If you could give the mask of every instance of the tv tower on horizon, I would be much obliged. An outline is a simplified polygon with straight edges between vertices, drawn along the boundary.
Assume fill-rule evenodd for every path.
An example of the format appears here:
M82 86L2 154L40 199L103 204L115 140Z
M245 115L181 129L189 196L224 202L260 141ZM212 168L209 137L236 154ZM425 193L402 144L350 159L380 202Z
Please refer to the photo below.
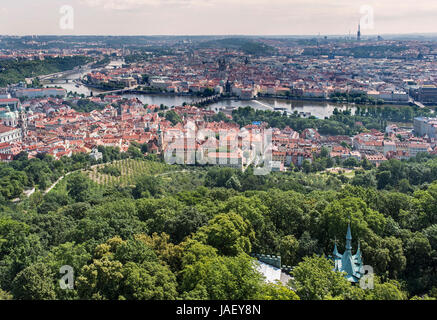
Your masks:
M361 36L360 23L358 26L357 39L357 41L360 41L361 40Z

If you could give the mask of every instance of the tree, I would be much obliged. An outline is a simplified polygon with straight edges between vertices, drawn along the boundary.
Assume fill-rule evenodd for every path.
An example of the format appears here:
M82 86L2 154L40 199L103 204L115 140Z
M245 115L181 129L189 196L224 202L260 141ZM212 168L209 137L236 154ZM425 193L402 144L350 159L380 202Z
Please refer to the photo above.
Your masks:
M322 300L332 298L343 298L352 291L351 284L343 277L345 276L341 273L333 271L333 263L324 257L319 257L315 255L311 257L306 257L292 270L292 275L294 279L290 281L290 285L302 300Z
M159 236L157 233L154 233L150 236L143 234L134 235L135 240L141 241L145 243L149 248L153 249L155 253L162 262L165 262L174 273L180 271L181 267L181 263L183 248L182 244L176 245L170 242L170 238L168 234L162 232Z
M26 300L52 300L56 297L55 293L54 282L55 278L49 267L43 263L36 263L26 268L19 273L18 273L12 283L12 292L15 299Z
M405 254L407 261L405 272L409 280L410 288L410 292L417 293L423 292L434 283L431 266L432 262L432 249L429 241L425 235L420 232L416 232L409 237L405 245Z
M405 292L402 291L399 282L392 280L381 284L379 277L374 276L374 288L371 290L366 290L366 294L365 299L368 300L406 300L407 296Z
M161 195L163 192L161 180L160 178L146 175L143 175L138 178L136 182L136 185L132 192L133 196L137 199L141 198L154 197Z
M60 213L66 216L69 216L76 220L79 220L85 217L87 213L91 208L90 204L86 202L77 202L79 203L74 203L63 207Z
M420 224L428 226L437 223L437 182L433 182L426 191L422 190L419 190L414 193L414 197L418 200L416 203L418 207L416 210L420 217Z
M51 213L45 214L37 214L30 217L31 232L38 235L41 243L49 247L58 245L61 243L65 242L68 237L70 230L74 229L76 224L72 217L65 216L58 213Z
M394 278L398 278L402 273L405 269L407 260L404 254L403 245L402 240L394 237L385 238L382 245L389 250L389 259L387 267L390 277Z
M242 253L234 257L212 256L201 256L192 260L190 264L185 264L181 272L181 283L182 297L187 298L198 298L216 300L230 300L253 299L257 297L261 293L262 287L262 278L261 274L257 272L253 266L254 260L247 255Z
M334 200L324 210L320 219L320 225L318 239L325 239L325 245L328 245L330 239L338 238L339 239L344 238L348 223L350 223L354 239L368 240L372 233L382 234L386 223L385 217L380 213L369 208L365 202L361 199L348 196L340 200Z
M143 153L147 153L149 148L147 143L145 143L141 145L141 152Z
M175 275L170 271L168 267L156 262L145 262L141 264L137 264L129 261L123 268L123 286L121 290L121 294L125 299L134 300L175 300L177 297L177 284Z
M367 171L367 170L371 170L373 166L371 162L368 159L364 158L361 163L362 168Z
M300 236L308 222L308 217L305 213L303 200L299 193L292 191L283 192L277 189L270 189L262 201L268 206L269 210L268 215L276 228L276 231L283 235L292 234Z
M305 173L310 173L311 171L311 164L308 160L304 160L302 164L302 168Z
M123 277L123 266L121 262L112 260L106 256L99 259L94 259L92 263L83 267L81 271L81 276L77 277L76 283L79 296L82 299L93 299L100 300L105 299L116 300L120 298L121 289Z
M383 189L388 185L390 184L391 179L391 175L390 171L381 171L383 172L378 172L376 176L378 183L378 189Z
M225 255L234 256L243 252L250 253L251 249L251 242L254 238L254 232L250 223L250 222L244 219L240 216L232 212L225 214L220 214L211 219L207 225L199 229L194 239L199 239L206 244L210 245L218 249L219 253Z
M0 289L0 301L5 300L12 300L13 298L13 296L7 292L4 291Z
M143 156L142 151L138 148L132 145L130 145L128 149L128 154L131 158L135 159L139 159L143 158Z
M176 243L180 242L187 236L197 231L201 227L207 224L208 218L206 214L197 210L196 207L186 207L176 213L176 216L168 220L165 228L172 237Z
M329 149L325 148L327 147L322 147L321 149L320 156L321 158L325 158L329 157Z
M318 240L312 238L310 233L306 230L302 235L299 240L298 255L299 259L305 256L310 256L317 252L318 244Z
M399 182L398 187L400 192L405 193L411 193L415 190L414 189L411 185L408 179L401 179Z
M173 110L171 110L167 112L166 111L165 116L166 120L170 121L173 125L175 125L180 122L182 122L182 120L180 116Z
M300 300L299 296L290 288L277 281L276 283L267 283L263 285L259 296L257 299L262 300Z
M71 201L67 194L63 193L55 192L51 192L44 196L43 202L39 205L38 210L39 213L47 213L51 211L55 212L60 208L69 204Z
M273 226L268 217L268 208L266 205L266 201L264 201L257 196L254 196L249 198L242 196L235 196L229 198L224 204L223 212L234 212L250 222L255 232L255 240L253 244L254 249L259 250L262 243L271 243L275 240L272 240Z
M0 285L3 290L11 291L12 282L18 273L35 262L39 256L43 254L43 249L37 234L32 234L29 225L22 222L16 221L9 218L5 218L0 215Z
M423 232L424 234L427 238L433 250L437 250L437 224L434 224L424 230Z
M91 261L92 256L87 250L85 244L76 244L73 242L66 242L64 243L52 248L48 254L43 260L46 265L48 265L55 274L59 273L60 266L68 265L73 267L73 269L79 271L90 259Z
M299 241L292 235L288 235L280 239L280 242L279 249L281 256L282 262L283 264L292 266L293 264L294 266L297 261L297 256L299 245Z
M213 168L209 170L205 178L205 186L210 187L227 187L226 184L231 178L231 177L235 175L237 171L235 169L229 168Z
M360 186L370 188L375 188L377 184L376 179L373 173L371 172L366 173L357 171L355 174L354 178L352 179L351 184L354 186Z
M343 162L343 166L350 168L358 167L360 165L359 161L355 158L354 157L350 157Z
M86 202L90 197L91 182L89 178L88 178L82 174L78 174L74 173L68 177L67 186L67 191L69 196L77 202Z
M130 262L134 262L140 264L150 261L156 261L157 257L153 250L147 246L144 242L136 239L132 239L124 241L119 237L115 237L110 239L104 244L98 246L96 252L95 256L105 256L107 255L114 259L119 261L124 264Z
M177 297L176 282L176 278L167 265L161 263L152 249L148 247L144 241L140 238L124 241L118 237L110 238L107 242L96 247L94 254L94 258L92 263L83 267L81 271L81 276L77 278L77 284L79 296L86 299L134 299L138 300L161 299L174 299Z
M225 186L228 188L232 188L236 190L240 190L241 188L241 184L237 176L236 175L232 175L230 179L225 183Z

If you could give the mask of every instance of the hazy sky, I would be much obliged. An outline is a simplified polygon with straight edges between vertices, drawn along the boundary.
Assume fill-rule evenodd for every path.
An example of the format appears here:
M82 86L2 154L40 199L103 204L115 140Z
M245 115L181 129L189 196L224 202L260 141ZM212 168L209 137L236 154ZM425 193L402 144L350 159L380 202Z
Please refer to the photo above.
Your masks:
M0 34L19 35L44 34L65 34L161 35L256 34L264 35L337 34L355 33L360 20L369 13L369 8L373 9L374 18L373 25L364 23L362 34L413 33L437 32L437 0L431 0L257 0L0 0ZM63 29L59 26L62 15L59 11L63 5L70 5L74 10L74 29Z

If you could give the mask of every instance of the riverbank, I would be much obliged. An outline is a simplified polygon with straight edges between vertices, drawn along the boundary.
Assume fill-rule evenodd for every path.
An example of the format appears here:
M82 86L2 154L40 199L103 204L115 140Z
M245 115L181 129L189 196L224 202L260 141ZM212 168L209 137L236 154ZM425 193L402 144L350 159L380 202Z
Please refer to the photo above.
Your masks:
M327 98L307 97L289 97L281 95L282 96L272 95L263 95L255 98L255 100L258 98L267 99L271 99L295 101L302 101L323 102L336 103L354 105L373 106L374 104L366 103L368 104L357 104L354 102L343 101L336 99ZM410 101L384 101L384 103L378 104L376 104L377 106L382 105L390 104L391 105L410 105Z

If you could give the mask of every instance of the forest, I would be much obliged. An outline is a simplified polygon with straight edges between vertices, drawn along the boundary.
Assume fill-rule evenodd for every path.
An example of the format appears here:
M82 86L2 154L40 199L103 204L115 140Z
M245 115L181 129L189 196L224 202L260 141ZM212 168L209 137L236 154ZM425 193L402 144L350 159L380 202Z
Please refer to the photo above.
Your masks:
M122 154L116 148L99 148L105 157L98 163L83 154L57 160L45 155L30 161L25 153L9 164L1 164L0 255L0 299L39 300L45 299L150 300L176 299L277 300L396 300L437 298L437 182L437 157L421 155L409 161L389 161L377 168L365 164L352 177L298 169L261 176L254 175L251 166L244 172L228 168L166 165L156 157L143 158L138 149ZM344 249L347 224L351 225L354 251L360 241L364 264L372 266L375 273L374 290L365 290L347 281L341 273L332 271L333 265L327 257L332 254L335 240L341 253ZM254 266L253 254L280 255L283 265L291 266L292 280L287 284L265 282ZM109 183L104 179L92 179L94 171L117 176L127 170L116 164L128 158L144 163L129 168L140 168L133 180ZM74 269L74 289L66 290L59 287L60 268L67 265ZM42 192L66 172L71 172L49 193ZM22 196L22 191L33 186L37 191L28 197ZM22 201L11 202L19 195Z
M223 48L241 50L246 54L255 55L270 55L275 53L276 49L273 47L264 43L264 42L248 38L234 38L230 37L232 38L217 39L205 41L197 43L197 46L201 48Z
M43 75L55 73L74 69L75 67L84 65L92 60L91 58L83 56L74 56L70 57L55 57L57 58L47 57L42 60L30 60L20 59L16 60L10 59L0 61L0 87L6 87L7 85L16 83L23 81L27 78L37 77Z

